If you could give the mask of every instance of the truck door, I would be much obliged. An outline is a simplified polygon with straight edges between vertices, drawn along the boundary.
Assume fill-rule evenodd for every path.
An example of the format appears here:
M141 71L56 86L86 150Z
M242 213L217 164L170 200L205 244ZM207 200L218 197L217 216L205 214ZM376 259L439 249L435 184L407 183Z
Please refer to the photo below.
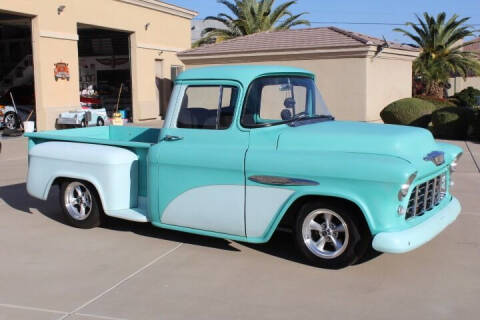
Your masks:
M241 95L241 87L235 82L223 81L201 82L189 81L180 86L178 91L177 106L168 115L159 146L159 189L159 219L162 224L233 235L245 236L245 190L244 161L249 139L248 132L240 130L236 125L238 99Z

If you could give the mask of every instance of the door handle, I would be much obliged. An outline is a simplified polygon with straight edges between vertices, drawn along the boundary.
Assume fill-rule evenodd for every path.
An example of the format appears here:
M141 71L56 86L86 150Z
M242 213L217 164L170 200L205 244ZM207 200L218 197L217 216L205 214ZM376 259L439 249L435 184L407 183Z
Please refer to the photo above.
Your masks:
M181 140L184 138L179 136L165 135L167 136L164 136L162 140L165 141L176 141Z

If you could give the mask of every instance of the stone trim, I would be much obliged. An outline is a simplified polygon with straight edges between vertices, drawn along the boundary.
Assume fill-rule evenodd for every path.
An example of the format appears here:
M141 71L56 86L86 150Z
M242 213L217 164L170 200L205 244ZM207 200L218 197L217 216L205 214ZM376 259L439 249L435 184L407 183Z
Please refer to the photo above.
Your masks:
M166 13L185 18L192 19L199 14L195 11L176 6L159 1L155 0L114 0L121 2L130 4Z
M172 48L164 47L152 44L142 43L137 43L137 48L152 50L162 51L171 52L179 52L185 50L185 49L176 48Z
M79 38L78 34L65 33L50 31L40 31L39 34L40 37L47 38L57 39L64 40L78 41L80 39Z

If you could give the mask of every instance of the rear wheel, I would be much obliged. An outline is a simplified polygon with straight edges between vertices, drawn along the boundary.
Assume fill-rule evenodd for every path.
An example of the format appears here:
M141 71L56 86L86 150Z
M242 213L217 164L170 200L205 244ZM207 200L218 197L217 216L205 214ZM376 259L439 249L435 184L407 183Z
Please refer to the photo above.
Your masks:
M105 122L103 119L104 118L98 117L97 122L97 126L104 126Z
M81 122L81 127L83 128L87 127L88 124L86 119L84 117Z
M356 260L364 254L368 245L369 238L364 236L365 232L362 229L362 225L359 220L358 212L352 212L352 210L339 204L318 201L314 201L306 204L302 207L297 217L295 228L295 240L298 248L305 258L315 265L320 267L336 269L345 267L355 263Z
M68 223L74 227L86 229L100 226L102 221L101 207L98 195L94 187L89 183L85 181L75 180L70 181L66 181L61 184L61 188L60 203L65 217Z

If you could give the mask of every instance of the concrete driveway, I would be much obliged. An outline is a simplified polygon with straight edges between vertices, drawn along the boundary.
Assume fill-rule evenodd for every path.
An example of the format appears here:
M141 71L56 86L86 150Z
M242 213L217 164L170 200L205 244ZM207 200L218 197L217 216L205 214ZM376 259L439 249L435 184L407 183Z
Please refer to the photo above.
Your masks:
M337 271L317 269L299 262L288 233L277 233L269 244L251 245L158 229L146 224L115 221L104 227L90 230L80 230L65 225L58 202L58 190L54 190L46 203L28 196L24 187L27 164L25 138L2 140L3 150L0 156L0 319L282 319L478 319L480 312L480 213L476 202L480 197L480 144L457 142L466 151L455 177L454 193L462 203L463 211L458 220L430 243L408 254L398 255L383 254L363 263Z

